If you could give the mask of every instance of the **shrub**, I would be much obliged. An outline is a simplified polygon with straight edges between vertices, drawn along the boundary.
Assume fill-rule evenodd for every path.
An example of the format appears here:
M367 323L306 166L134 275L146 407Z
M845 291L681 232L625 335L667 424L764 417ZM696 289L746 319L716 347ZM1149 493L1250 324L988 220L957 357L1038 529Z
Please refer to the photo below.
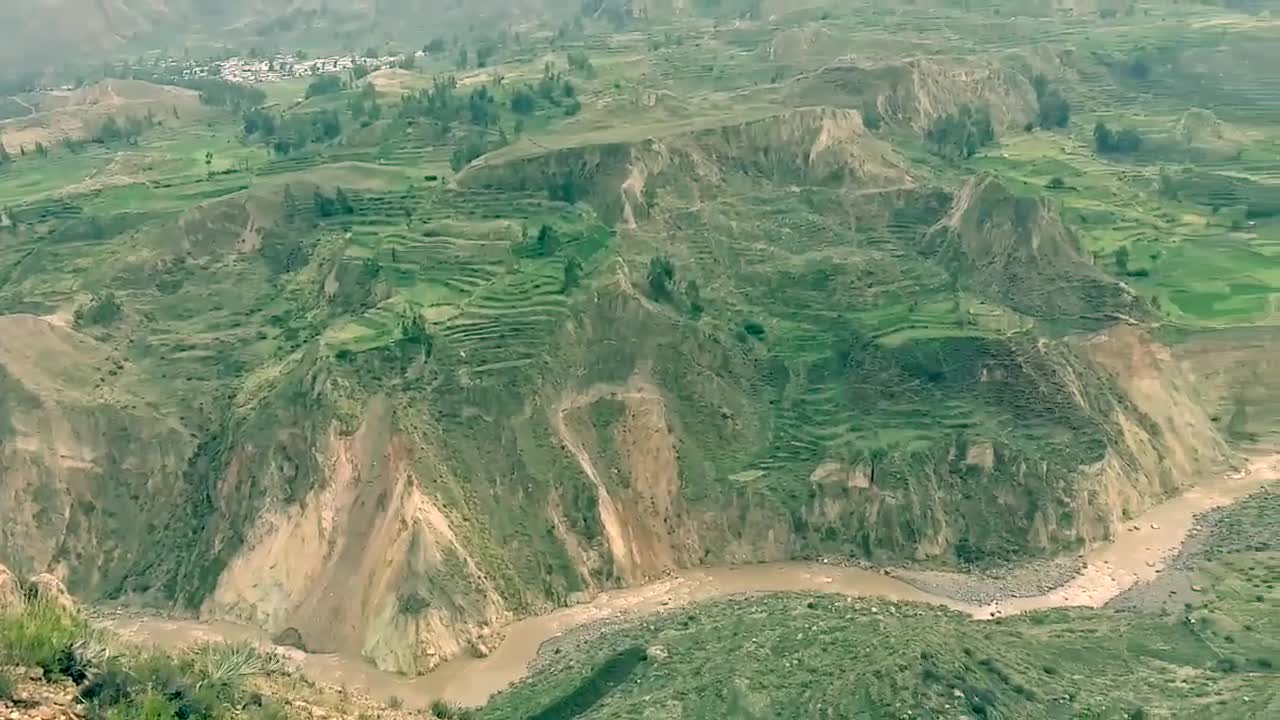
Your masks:
M577 287L580 283L583 270L581 261L575 257L569 257L565 262L563 270L563 279L561 289L561 294L567 294Z
M743 323L743 331L748 335L757 339L762 339L765 337L766 331L765 327L759 322L755 320L748 320Z
M452 704L442 699L435 699L430 706L430 711L432 716L441 720L454 720L469 717L470 713L462 707Z
M1098 122L1094 129L1094 140L1097 151L1103 153L1116 154L1133 153L1138 151L1142 146L1143 138L1139 130L1131 127L1122 129L1118 131L1114 131L1103 122Z
M926 134L926 139L935 154L953 159L966 159L972 157L978 149L995 141L995 133L989 108L964 105L957 109L956 113L939 117L933 123Z
M130 700L138 683L137 678L131 673L117 665L112 665L98 674L79 690L79 699L88 705L95 707L109 707L122 704Z
M398 598L398 608L402 614L410 616L417 616L430 607L430 601L415 590L401 594Z
M306 89L305 97L308 99L319 96L338 93L344 89L342 79L336 75L324 75L312 81Z
M75 652L78 643L87 635L87 625L83 620L71 612L49 603L37 601L28 603L21 612L0 616L0 664L39 668L49 677L63 677L79 673Z
M675 266L673 261L665 256L654 256L650 261L647 276L647 283L650 295L654 300L663 301L670 298L675 277Z
M0 668L0 701L9 701L14 699L16 691L16 679L6 670Z
M116 321L122 314L122 307L113 292L106 291L94 295L88 304L77 308L74 314L74 322L77 327L84 327L98 325L108 325Z
M277 654L264 652L251 643L208 643L196 647L190 654L191 671L200 685L233 686L251 677L282 672L286 668L283 659Z

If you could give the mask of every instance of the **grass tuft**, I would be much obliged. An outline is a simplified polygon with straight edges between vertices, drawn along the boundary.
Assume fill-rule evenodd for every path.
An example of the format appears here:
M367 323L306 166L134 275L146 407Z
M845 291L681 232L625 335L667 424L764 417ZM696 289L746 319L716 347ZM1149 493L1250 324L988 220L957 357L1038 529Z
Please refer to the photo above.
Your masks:
M90 634L87 623L77 615L50 603L36 601L26 604L22 611L0 616L0 663L41 669L49 677L73 677L83 671L76 650Z

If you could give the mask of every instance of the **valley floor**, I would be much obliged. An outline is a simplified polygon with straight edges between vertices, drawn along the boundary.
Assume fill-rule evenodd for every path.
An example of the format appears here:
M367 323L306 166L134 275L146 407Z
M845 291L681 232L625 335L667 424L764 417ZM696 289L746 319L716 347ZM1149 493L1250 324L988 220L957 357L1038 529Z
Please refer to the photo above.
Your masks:
M1050 577L1037 576L1047 565L1041 564L997 578L987 587L983 575L896 569L879 570L813 563L790 562L686 570L649 584L603 592L590 602L515 622L504 630L504 640L488 657L459 656L420 678L409 678L378 670L360 658L313 654L279 646L313 681L349 687L377 698L401 698L411 707L426 707L439 698L463 705L478 706L527 676L545 645L562 636L592 636L643 617L720 599L777 593L822 593L942 606L980 619L1064 607L1101 607L1119 598L1126 607L1137 603L1133 598L1158 592L1139 588L1164 587L1164 564L1179 556L1180 548L1207 511L1226 506L1280 479L1280 454L1253 458L1246 468L1199 485L1125 523L1114 541L1090 549L1078 559L1068 558L1048 564ZM144 616L123 612L101 616L102 624L130 639L172 650L206 641L252 641L272 647L270 639L258 630L227 622ZM1176 568L1169 570L1189 586L1185 573Z

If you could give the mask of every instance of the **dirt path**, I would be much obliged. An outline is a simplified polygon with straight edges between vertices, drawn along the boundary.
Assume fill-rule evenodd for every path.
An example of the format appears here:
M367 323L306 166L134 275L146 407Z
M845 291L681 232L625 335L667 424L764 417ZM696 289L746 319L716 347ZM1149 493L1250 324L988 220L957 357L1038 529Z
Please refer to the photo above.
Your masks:
M1254 460L1246 471L1210 481L1160 505L1127 523L1114 542L1087 551L1081 573L1050 592L977 606L919 588L885 573L856 568L794 562L686 570L654 583L602 593L592 601L516 622L508 627L505 641L487 658L457 657L424 677L408 678L379 670L360 659L285 650L311 679L361 690L376 698L400 697L411 708L423 708L438 697L466 705L478 705L525 675L543 643L565 632L604 619L639 616L698 601L755 592L824 592L938 604L968 613L978 619L1053 607L1102 605L1136 583L1152 578L1176 553L1201 512L1230 503L1280 477L1279 455ZM104 624L126 636L170 648L216 639L249 640L270 645L263 632L230 623L120 617L104 620ZM554 414L560 418L557 429L590 477L595 477L589 458L563 420L564 412L610 394L635 392L634 388L601 386L567 400Z

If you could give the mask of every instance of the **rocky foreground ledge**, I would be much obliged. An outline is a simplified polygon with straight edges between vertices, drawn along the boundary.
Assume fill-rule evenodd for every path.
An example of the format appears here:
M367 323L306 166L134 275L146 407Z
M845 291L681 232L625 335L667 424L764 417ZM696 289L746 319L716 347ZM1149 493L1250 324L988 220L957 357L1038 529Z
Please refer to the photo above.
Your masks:
M380 720L400 720L425 717L404 711L393 697L382 702L332 686L313 682L292 671L284 657L249 644L208 643L171 655L128 642L93 624L56 577L44 573L23 581L0 564L0 720L64 720L158 718L183 718L187 720L325 720L358 717ZM431 713L438 717L460 717L456 708L442 704Z

